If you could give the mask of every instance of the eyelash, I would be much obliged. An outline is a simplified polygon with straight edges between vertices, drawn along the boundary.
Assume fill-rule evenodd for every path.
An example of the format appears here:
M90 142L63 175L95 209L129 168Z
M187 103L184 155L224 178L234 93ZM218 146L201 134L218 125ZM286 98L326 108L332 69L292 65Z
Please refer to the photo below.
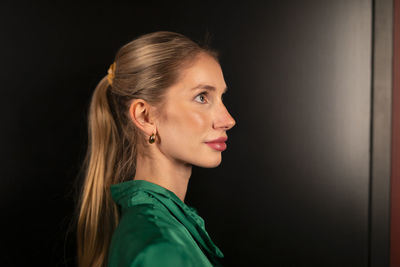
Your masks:
M202 92L196 96L196 98L201 95L203 95L208 96L208 92L206 91L204 91ZM223 96L222 94L221 99L223 102Z

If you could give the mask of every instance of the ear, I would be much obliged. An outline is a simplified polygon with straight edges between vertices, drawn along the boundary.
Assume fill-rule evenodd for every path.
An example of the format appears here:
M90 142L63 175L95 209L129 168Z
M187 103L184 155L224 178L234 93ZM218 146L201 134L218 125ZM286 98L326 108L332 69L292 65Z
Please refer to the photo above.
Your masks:
M146 102L145 100L141 99L134 99L130 105L129 110L129 115L134 124L140 129L147 135L149 136L156 131L156 127L150 115L152 114L152 110L151 105Z

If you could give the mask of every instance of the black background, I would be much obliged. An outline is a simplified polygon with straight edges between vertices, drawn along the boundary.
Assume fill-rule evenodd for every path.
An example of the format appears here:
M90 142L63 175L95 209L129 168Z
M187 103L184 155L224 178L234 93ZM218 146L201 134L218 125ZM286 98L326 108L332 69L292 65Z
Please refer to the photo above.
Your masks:
M74 208L74 185L87 144L87 109L92 91L106 73L119 47L141 34L161 30L180 32L196 40L202 40L208 32L212 37L211 46L220 51L222 67L229 90L223 100L237 124L228 134L228 148L219 167L212 169L194 167L185 202L197 208L206 223L206 228L215 243L225 255L224 266L368 266L368 231L370 156L372 2L359 0L345 1L275 1L257 2L136 2L132 1L80 3L55 1L46 3L5 1L0 4L1 62L0 118L1 122L1 238L2 246L1 261L6 266L74 266L75 248L74 231L67 235Z

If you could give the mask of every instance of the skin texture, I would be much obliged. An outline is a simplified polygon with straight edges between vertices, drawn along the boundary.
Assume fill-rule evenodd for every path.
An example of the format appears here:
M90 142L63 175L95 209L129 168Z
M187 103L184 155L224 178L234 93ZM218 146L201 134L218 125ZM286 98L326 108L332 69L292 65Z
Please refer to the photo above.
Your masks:
M176 84L168 88L165 107L160 117L154 117L154 108L142 99L136 99L131 103L129 112L132 120L136 125L140 129L149 137L152 133L156 133L156 142L149 145L151 158L145 157L140 152L137 161L135 180L146 180L164 187L175 193L183 202L185 197L193 165L206 168L217 167L221 162L222 152L212 148L205 143L220 137L227 136L226 132L237 124L226 108L221 98L226 86L221 68L218 62L209 55L202 53L197 56L194 63L182 71L182 76ZM193 89L200 84L209 85L215 87L216 91L201 89ZM208 93L200 94L205 91Z

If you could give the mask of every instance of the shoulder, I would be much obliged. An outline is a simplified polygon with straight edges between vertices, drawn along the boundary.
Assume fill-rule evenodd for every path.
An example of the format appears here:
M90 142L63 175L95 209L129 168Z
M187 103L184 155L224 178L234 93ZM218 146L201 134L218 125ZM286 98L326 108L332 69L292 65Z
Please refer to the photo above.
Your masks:
M121 250L117 253L113 253L109 259L108 264L109 267L150 267L154 266L173 267L190 267L194 266L190 252L185 249L185 247L178 243L169 240L161 239L154 240L135 253L130 253L130 249Z
M147 243L154 239L164 238L167 239L171 233L176 231L185 230L184 226L164 207L156 204L146 203L147 204L142 204L131 207L124 212L120 219L120 221L114 234L115 238L123 238L130 242L134 240L138 242Z
M118 226L113 235L109 253L109 260L110 266L191 266L187 261L190 259L184 246L185 240L185 230L181 224L167 211L157 205L151 204L141 204L130 208L124 212ZM171 261L170 265L156 263L161 260L166 262ZM176 265L181 262L185 265Z
M129 265L131 267L159 266L172 267L189 267L194 266L191 260L191 255L185 249L182 245L168 240L160 240L150 244L138 254L136 258L131 261Z

